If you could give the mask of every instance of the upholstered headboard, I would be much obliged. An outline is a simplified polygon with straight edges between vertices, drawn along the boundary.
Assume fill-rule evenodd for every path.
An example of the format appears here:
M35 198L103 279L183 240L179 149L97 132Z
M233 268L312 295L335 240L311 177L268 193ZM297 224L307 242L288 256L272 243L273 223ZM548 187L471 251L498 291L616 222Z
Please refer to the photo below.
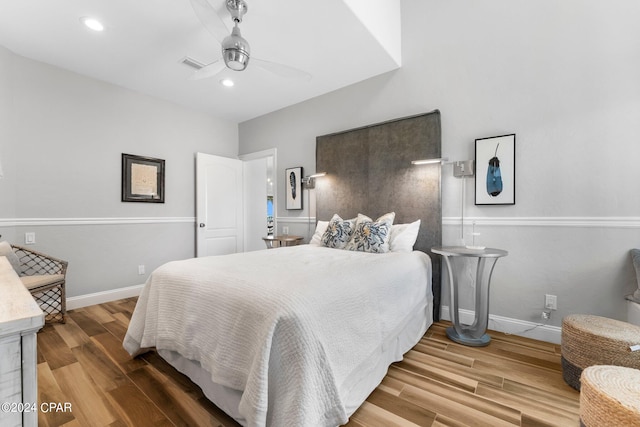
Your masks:
M318 220L329 220L335 212L343 218L351 218L360 213L376 218L393 210L396 214L394 224L406 223L421 219L421 228L414 248L426 252L432 258L433 272L434 320L439 320L441 266L439 257L430 252L430 247L442 245L442 214L440 164L416 166L411 164L411 160L441 158L441 141L440 112L436 110L429 113L394 120L332 134L316 137L316 172L327 172L326 176L316 181L316 216Z

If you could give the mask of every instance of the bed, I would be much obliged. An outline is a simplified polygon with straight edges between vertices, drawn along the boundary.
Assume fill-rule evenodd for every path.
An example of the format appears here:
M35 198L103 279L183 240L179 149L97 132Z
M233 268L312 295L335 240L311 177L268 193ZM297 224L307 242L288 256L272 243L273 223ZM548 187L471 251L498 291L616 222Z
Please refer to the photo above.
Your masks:
M389 364L398 360L422 337L432 320L432 306L430 258L424 252L373 254L306 245L223 256L199 258L168 263L153 272L139 299L124 342L125 349L133 355L155 346L158 353L201 386L206 396L242 424L251 426L286 425L334 426L343 424L382 379Z
M441 245L440 170L410 169L410 159L440 156L439 115L438 111L317 139L316 169L329 171L330 180L316 183L318 220L330 220L329 212L341 212L349 219L361 209L374 215L388 207L395 212L395 224L422 221L413 251L371 253L307 245L172 262L164 265L152 273L140 296L124 341L124 348L134 356L154 347L163 358L198 384L209 399L241 424L247 426L336 426L345 423L384 377L389 366L417 343L438 314L440 285L438 259L427 256L428 247ZM332 156L345 154L335 146L348 147L350 134L367 153L356 153L357 147L350 146L355 158L374 165L376 156L385 158L386 167L361 170ZM351 191L364 182L377 189L388 187L394 197L375 195L359 201L335 192L336 184ZM394 139L387 136L398 132L404 134L402 147L389 147L397 152L390 158L388 150L373 149L377 143L394 144ZM362 144L363 132L374 139L370 145ZM413 138L406 128L417 129ZM428 138L424 138L426 120Z

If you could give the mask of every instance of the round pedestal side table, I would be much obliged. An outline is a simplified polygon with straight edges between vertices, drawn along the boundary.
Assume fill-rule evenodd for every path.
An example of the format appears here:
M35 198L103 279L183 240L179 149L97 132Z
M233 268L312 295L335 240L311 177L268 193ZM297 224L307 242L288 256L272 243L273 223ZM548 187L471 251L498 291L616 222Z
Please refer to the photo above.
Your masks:
M508 255L507 251L493 248L477 249L471 249L464 247L452 247L437 247L431 248L431 252L441 255L446 262L449 278L451 299L450 304L450 316L453 326L446 329L446 334L452 341L469 346L485 346L489 344L491 338L486 332L488 323L489 305L489 291L491 278L497 259ZM471 325L464 325L460 323L458 305L459 285L458 276L459 272L452 263L455 258L475 258L477 262L475 278L475 319Z
M270 235L262 238L266 245L268 249L276 248L280 247L289 246L295 246L301 244L303 240L303 236L285 235L280 235L276 236Z

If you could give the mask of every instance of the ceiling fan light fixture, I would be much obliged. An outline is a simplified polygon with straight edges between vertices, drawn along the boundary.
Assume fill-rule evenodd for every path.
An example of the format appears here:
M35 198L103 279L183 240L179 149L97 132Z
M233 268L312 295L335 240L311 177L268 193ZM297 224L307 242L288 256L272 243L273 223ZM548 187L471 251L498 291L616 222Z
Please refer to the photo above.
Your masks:
M239 25L248 10L246 0L223 0L234 24L230 35L227 29L210 0L190 0L193 9L204 27L220 42L222 61L217 60L199 68L191 79L195 80L215 76L221 73L224 67L236 71L243 71L248 67L251 56L249 43L241 35ZM262 69L281 77L303 79L308 81L312 78L310 74L290 66L269 61L254 57L253 64Z
M246 2L243 0L226 0L226 8L230 13L234 22L238 23L242 21L243 16L247 13L248 9Z
M236 22L236 26L232 29L232 34L224 39L222 43L222 55L227 66L229 68L235 71L242 71L247 67L250 57L250 47L247 41L241 35L240 30Z
M224 57L225 63L230 70L239 71L243 71L247 67L249 60L249 56L240 51L233 49L231 49L224 52Z

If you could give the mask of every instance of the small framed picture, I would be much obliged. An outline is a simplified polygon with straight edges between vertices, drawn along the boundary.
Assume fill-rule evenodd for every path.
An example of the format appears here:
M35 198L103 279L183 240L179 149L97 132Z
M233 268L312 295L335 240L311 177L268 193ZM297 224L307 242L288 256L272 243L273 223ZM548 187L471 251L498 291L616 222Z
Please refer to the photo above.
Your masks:
M302 173L303 167L295 167L293 168L289 168L285 170L286 203L286 210L300 210L303 208L302 201Z
M141 202L164 203L165 169L165 160L122 153L122 186L121 197L123 202Z
M476 167L475 190L475 205L515 205L515 134L509 134L500 136L479 139L475 139L475 163Z

